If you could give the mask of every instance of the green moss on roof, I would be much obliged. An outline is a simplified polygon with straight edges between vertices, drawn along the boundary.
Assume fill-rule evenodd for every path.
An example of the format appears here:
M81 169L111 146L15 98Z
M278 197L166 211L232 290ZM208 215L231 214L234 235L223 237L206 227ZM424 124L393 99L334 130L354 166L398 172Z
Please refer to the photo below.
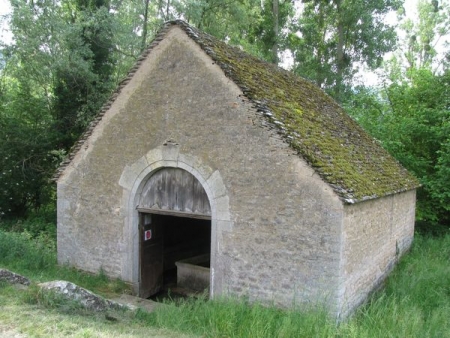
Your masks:
M313 167L322 178L333 187L337 194L347 202L352 203L417 188L419 184L416 178L409 173L353 120L344 111L336 102L315 85L289 72L258 59L209 35L201 32L181 21L174 21L167 24L181 27L222 69L227 77L233 80L241 89L246 97L252 101L257 109L273 126L290 146Z

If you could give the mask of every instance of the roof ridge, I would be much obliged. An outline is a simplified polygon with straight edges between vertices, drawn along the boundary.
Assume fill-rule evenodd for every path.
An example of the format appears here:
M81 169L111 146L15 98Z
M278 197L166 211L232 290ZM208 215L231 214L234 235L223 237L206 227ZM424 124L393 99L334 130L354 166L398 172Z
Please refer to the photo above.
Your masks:
M67 158L60 166L54 177L56 181L71 161L115 100L134 75L142 63L173 26L178 26L205 52L240 89L256 110L268 123L268 127L278 133L284 141L312 166L325 182L327 182L344 202L353 203L412 189L419 187L417 179L410 174L355 121L347 114L337 102L313 83L275 65L259 59L208 34L201 31L181 20L172 20L164 23L152 42L144 51L84 133L71 150Z

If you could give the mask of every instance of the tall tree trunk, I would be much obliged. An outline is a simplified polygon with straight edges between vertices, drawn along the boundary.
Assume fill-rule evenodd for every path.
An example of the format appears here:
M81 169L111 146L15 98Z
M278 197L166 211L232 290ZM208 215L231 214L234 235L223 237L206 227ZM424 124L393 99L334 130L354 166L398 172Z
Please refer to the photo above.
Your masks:
M273 0L272 6L273 18L273 25L274 41L272 47L273 64L278 64L279 61L278 54L279 45L278 47L279 26L279 0Z
M143 23L143 30L141 44L141 51L143 51L146 47L146 43L148 32L147 21L148 23L148 14L149 4L150 0L145 0L144 16Z
M344 30L344 25L342 21L342 15L339 14L341 10L340 5L342 1L338 0L336 4L339 20L337 24L337 41L336 58L337 74L335 86L335 99L340 100L339 96L340 96L344 70L346 66L345 62L344 45L345 41Z
M170 3L170 0L167 0L166 12L166 16L165 21L169 20Z
M324 56L325 52L324 49L326 37L326 30L324 29L325 25L325 14L326 12L324 4L318 4L318 16L317 23L319 30L323 32L320 36L320 42L318 45L316 58L319 62L316 65L316 75L315 82L318 87L322 88L325 82L326 75L323 69L322 64L325 58Z

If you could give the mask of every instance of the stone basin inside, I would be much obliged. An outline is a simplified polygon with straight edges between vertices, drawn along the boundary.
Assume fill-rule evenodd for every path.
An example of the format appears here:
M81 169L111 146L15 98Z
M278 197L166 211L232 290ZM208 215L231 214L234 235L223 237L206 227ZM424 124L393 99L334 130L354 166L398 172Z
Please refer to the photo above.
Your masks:
M177 287L183 288L191 290L198 292L209 291L210 281L210 255L208 254L201 255L192 257L175 262L177 269Z

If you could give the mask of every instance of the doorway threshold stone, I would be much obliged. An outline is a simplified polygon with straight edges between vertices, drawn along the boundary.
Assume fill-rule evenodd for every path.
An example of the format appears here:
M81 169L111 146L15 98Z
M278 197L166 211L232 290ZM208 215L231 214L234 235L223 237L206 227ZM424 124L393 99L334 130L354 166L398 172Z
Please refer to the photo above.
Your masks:
M168 306L167 304L160 303L155 301L134 296L125 294L120 295L122 296L116 298L110 299L113 302L121 304L132 310L142 309L149 313L154 311L158 308Z

